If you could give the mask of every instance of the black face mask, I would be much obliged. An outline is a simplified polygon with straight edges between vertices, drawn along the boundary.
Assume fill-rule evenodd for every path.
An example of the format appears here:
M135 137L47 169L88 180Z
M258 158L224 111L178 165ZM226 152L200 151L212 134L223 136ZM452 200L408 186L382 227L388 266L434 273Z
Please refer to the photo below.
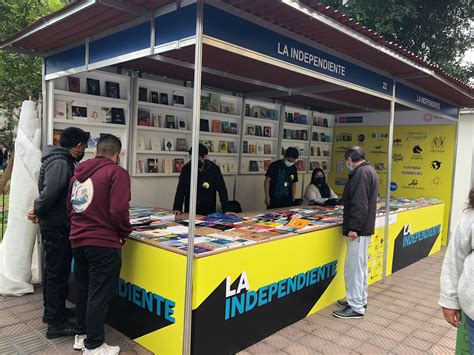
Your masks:
M79 163L84 157L85 153L84 151L79 154L78 155L76 158L76 163Z
M321 185L325 183L326 182L325 177L317 177L313 178L313 184L316 185Z

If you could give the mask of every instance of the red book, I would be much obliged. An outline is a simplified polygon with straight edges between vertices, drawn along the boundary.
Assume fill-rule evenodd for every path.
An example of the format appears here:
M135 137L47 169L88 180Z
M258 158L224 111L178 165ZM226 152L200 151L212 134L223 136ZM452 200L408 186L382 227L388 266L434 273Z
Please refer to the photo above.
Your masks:
M80 79L76 77L68 77L68 90L71 92L75 92L80 93Z
M217 133L221 133L221 129L222 123L220 120L213 120L212 123L212 132Z
M184 159L180 158L178 158L174 160L174 164L175 172L177 173L181 173L182 169L184 166Z
M267 171L269 166L271 165L272 161L273 160L264 160L264 168L265 172Z

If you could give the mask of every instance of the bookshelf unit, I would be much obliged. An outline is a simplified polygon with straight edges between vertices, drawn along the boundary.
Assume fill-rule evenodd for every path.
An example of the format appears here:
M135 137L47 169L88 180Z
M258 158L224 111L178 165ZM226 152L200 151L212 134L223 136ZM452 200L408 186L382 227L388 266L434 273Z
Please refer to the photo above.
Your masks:
M299 151L299 158L297 162L298 166L297 167L299 173L307 173L309 166L309 160L311 125L312 111L301 108L290 106L285 106L283 129L281 129L281 147L280 156L283 157L284 151L290 147L296 147ZM299 165L301 164L305 165L302 167Z
M242 120L242 98L238 97L206 90L203 90L201 96L200 142L209 148L208 158L219 166L223 175L237 175L240 147L240 135Z
M333 147L335 116L314 111L312 117L312 128L310 152L308 171L311 173L314 168L319 167L327 174L331 172L331 164Z
M132 127L132 142L133 154L131 167L132 177L168 177L179 176L180 170L189 159L188 150L191 146L192 112L192 89L182 86L140 78L133 78L132 93L134 117Z
M241 157L239 173L243 175L265 174L266 168L272 161L276 160L278 149L278 141L280 125L279 122L281 105L267 102L252 100L245 100L244 107L243 124L241 149L240 151Z
M52 106L48 111L48 119L51 123L52 131L47 137L47 144L57 144L58 139L61 131L68 127L79 127L90 134L90 139L84 156L85 160L93 158L96 144L101 134L113 134L121 140L122 144L121 166L127 168L129 159L128 154L130 118L130 77L123 75L101 71L90 71L56 79L48 83L52 99ZM108 82L113 84L105 84Z

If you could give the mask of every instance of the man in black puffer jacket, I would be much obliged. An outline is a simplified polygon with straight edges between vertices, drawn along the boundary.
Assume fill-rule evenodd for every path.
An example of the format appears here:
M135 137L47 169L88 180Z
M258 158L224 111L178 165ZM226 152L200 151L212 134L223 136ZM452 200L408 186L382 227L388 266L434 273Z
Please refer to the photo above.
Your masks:
M65 303L68 293L68 281L72 256L71 246L69 241L70 219L67 210L66 201L68 194L69 183L74 171L75 164L82 159L88 140L88 134L79 128L71 127L63 131L60 138L60 147L48 146L44 149L38 185L40 195L34 202L34 207L27 217L34 223L39 223L45 251L44 284L43 290L44 302L44 315L43 320L48 323L47 338L54 338L74 335L74 324L67 321L69 315Z

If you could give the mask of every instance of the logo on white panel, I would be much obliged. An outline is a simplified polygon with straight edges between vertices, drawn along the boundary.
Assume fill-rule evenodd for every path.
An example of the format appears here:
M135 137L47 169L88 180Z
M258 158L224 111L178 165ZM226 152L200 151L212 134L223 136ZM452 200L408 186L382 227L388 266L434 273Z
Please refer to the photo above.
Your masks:
M71 196L71 203L72 207L76 213L80 213L85 211L89 206L93 200L94 190L92 181L90 178L82 183L76 180L73 185Z

